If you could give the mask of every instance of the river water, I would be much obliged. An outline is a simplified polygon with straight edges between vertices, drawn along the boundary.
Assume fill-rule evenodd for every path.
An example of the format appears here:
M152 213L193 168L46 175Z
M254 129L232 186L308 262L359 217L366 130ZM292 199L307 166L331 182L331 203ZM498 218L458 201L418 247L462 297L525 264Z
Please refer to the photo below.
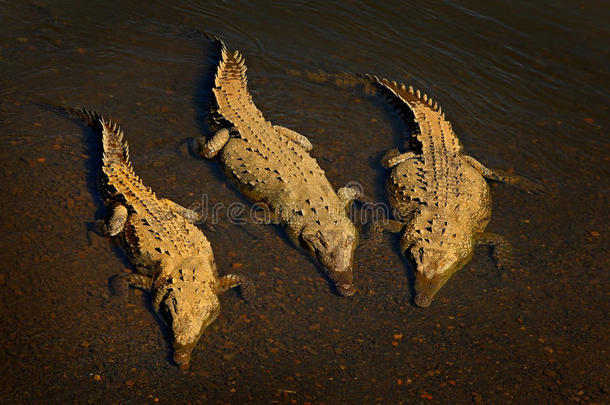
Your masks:
M0 1L0 65L1 215L0 220L1 394L4 403L327 403L609 403L608 195L609 161L608 124L610 10L603 1L506 1L322 2L298 1L207 2L65 1ZM232 290L221 297L222 314L200 339L188 372L172 365L168 332L153 313L148 294L132 290L127 302L118 302L109 289L108 279L131 266L118 245L92 232L92 222L105 214L96 185L100 149L92 131L44 105L84 106L109 116L125 129L135 170L157 193L187 206L205 200L224 207L244 199L226 180L217 163L196 158L189 143L194 136L210 133L206 122L210 77L217 61L214 46L197 31L213 32L245 54L252 97L267 119L306 134L314 145L313 153L335 188L357 180L371 197L386 202L380 156L399 141L402 124L383 99L309 76L304 71L373 73L417 86L440 101L468 153L488 165L513 171L544 184L545 193L532 196L503 184L492 183L494 211L488 230L502 234L514 244L515 266L498 272L485 249L477 249L474 259L448 282L429 309L413 306L411 264L400 256L397 238L387 234L379 246L364 246L356 251L355 278L359 291L352 299L337 296L314 262L290 244L278 226L220 224L203 229L211 241L221 274L237 271L252 275L260 305L248 305Z

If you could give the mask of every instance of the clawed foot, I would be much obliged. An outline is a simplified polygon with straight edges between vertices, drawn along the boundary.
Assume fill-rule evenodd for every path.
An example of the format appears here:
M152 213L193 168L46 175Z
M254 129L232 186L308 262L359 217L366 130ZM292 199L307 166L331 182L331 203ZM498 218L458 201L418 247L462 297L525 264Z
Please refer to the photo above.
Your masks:
M241 282L239 286L239 291L242 298L250 305L256 305L256 299L257 297L256 292L256 288L251 278L243 276Z
M544 191L544 187L543 185L525 178L521 177L520 176L520 180L516 183L514 184L524 191L530 194L542 194Z
M513 266L512 246L505 238L497 234L486 232L477 233L475 241L477 245L486 245L492 248L492 256L496 264L496 267L500 270L510 270Z
M107 237L109 236L108 233L106 222L103 220L97 220L93 222L92 231L96 234L100 236Z
M128 296L130 286L131 287L138 288L144 290L150 290L152 285L152 278L142 274L134 273L122 273L115 276L110 280L110 284L113 294L118 297L124 297Z
M383 232L398 233L402 232L405 226L404 222L393 220L389 220L379 220L371 224L367 232L367 238L359 246L378 246L381 239L381 235Z
M110 285L111 291L114 296L118 298L124 299L128 296L129 292L129 282L127 278L128 273L119 274L114 276L110 279Z
M255 295L255 289L252 280L248 277L242 274L228 274L219 278L216 284L216 293L220 294L232 288L239 287L242 298L246 301L250 301L254 299Z
M482 175L486 178L491 180L503 182L511 185L531 194L540 194L543 190L543 186L524 177L507 172L503 170L487 168L482 164L472 157L466 155L461 157L470 165Z
M515 263L512 254L506 253L500 254L495 251L491 254L495 262L497 269L503 271L509 271L514 268Z
M207 141L206 137L202 136L198 136L200 137L194 137L192 143L192 150L198 155L202 157L206 157L204 155L204 151L205 145Z

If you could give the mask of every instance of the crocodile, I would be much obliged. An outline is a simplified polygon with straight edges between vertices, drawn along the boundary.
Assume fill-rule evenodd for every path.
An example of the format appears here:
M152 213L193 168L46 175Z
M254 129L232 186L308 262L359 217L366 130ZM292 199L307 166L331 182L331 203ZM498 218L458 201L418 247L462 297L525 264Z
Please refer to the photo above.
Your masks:
M212 37L220 49L220 58L213 84L210 114L211 127L216 132L208 139L201 137L197 139L201 155L209 159L217 157L226 174L238 188L240 192L257 205L264 207L276 223L281 224L294 244L303 248L322 265L340 295L351 296L356 292L353 282L353 263L354 251L358 243L358 232L347 215L347 211L360 192L354 187L343 187L335 191L315 159L309 153L312 149L312 144L306 137L290 129L269 122L255 105L247 87L246 67L242 54L237 50L229 51L221 39Z
M136 273L124 273L113 278L113 285L125 292L128 286L150 290L153 306L171 329L173 352L173 360L182 369L188 369L192 352L203 332L218 317L220 309L218 294L247 281L242 275L232 274L219 277L210 243L202 232L192 223L198 219L196 213L168 199L158 197L135 173L129 160L128 145L123 139L123 133L119 126L94 112L79 108L64 109L75 114L101 134L103 153L99 187L105 204L111 213L107 220L98 222L99 229L105 236L118 238L136 269Z
M461 145L439 104L420 91L408 86L369 75L360 75L387 97L400 114L406 125L407 139L405 150L394 149L383 155L382 165L390 171L386 187L396 220L385 219L375 222L371 230L372 241L383 231L402 233L400 244L401 252L407 257L411 256L415 265L415 292L414 303L420 307L428 307L435 295L451 276L471 260L476 245L487 245L493 248L492 254L499 269L510 266L511 246L502 236L484 231L490 220L492 207L490 189L484 178L510 184L530 192L538 192L542 189L540 185L522 177L501 170L488 168L472 157L463 153Z

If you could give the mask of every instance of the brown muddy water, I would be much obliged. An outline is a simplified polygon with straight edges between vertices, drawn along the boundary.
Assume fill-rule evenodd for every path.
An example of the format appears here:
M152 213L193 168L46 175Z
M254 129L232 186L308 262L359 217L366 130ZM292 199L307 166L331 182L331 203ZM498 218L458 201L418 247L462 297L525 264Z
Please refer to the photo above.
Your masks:
M225 2L45 1L0 2L1 244L0 297L2 309L0 402L7 403L279 403L284 404L389 403L609 403L608 195L610 174L608 132L610 9L601 1L492 1L338 2ZM485 248L441 290L431 308L413 306L410 264L399 256L398 239L388 234L380 246L358 248L354 274L359 291L352 299L336 296L314 262L290 244L279 227L223 224L205 232L212 243L221 274L239 270L254 277L260 306L246 304L234 290L222 296L222 313L197 345L189 372L173 366L167 330L150 309L149 296L133 290L127 302L116 301L108 287L108 278L131 267L119 246L91 232L91 222L106 215L95 184L100 154L94 134L77 122L44 107L45 103L85 106L112 117L126 131L136 172L159 194L188 206L207 196L211 205L246 201L225 179L217 163L198 159L188 145L193 136L209 133L206 121L210 74L216 63L214 48L196 30L214 32L245 54L253 98L268 119L301 132L314 142L314 155L335 187L358 180L370 196L386 202L380 154L397 144L403 126L382 99L289 73L308 70L370 72L419 86L443 105L467 152L492 167L506 168L541 182L547 190L541 195L529 195L502 184L492 184L494 214L487 230L505 235L514 245L515 265L511 271L497 271Z

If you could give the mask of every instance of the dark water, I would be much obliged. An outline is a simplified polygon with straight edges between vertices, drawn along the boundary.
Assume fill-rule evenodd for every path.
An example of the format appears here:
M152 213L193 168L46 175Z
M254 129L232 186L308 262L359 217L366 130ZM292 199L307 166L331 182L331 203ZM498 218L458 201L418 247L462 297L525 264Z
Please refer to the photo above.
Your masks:
M0 399L6 403L124 402L261 403L605 403L609 402L608 197L609 159L608 124L610 9L602 1L386 2L382 5L353 2L216 2L46 1L0 2L1 243L0 297L2 309ZM490 166L513 170L546 185L544 195L528 195L502 184L493 184L494 214L488 229L506 236L514 245L516 264L512 271L498 272L484 249L444 287L430 309L414 308L407 261L399 257L396 239L386 235L383 246L358 249L354 273L360 293L349 299L334 295L313 261L290 245L277 227L226 225L205 233L212 242L221 273L237 270L254 275L263 311L245 304L235 291L222 296L223 313L201 340L194 353L191 370L184 373L171 364L168 336L150 309L148 296L134 292L126 305L118 303L109 293L108 278L130 266L117 245L90 232L91 222L105 214L94 183L99 152L92 132L37 103L83 105L113 117L126 131L136 172L158 193L188 206L207 194L211 204L244 201L226 181L216 163L198 160L189 149L189 138L208 131L205 122L208 78L215 62L213 48L194 29L215 32L246 55L253 98L268 119L306 134L315 145L313 153L336 188L354 179L362 183L368 194L385 202L379 155L396 144L402 125L380 99L287 73L308 70L368 72L411 83L430 93L443 105L467 152Z

